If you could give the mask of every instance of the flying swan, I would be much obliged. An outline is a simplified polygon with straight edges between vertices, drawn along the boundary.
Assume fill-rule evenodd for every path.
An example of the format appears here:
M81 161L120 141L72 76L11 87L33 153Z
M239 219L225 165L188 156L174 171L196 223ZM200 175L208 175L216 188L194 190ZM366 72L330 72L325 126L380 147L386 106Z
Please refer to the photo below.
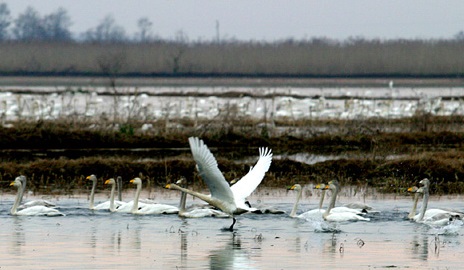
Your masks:
M244 177L231 187L225 179L219 168L216 160L211 152L203 141L196 137L189 137L189 143L193 157L196 163L200 175L207 185L210 191L211 195L204 194L181 187L175 184L169 184L165 187L169 189L175 189L187 193L200 199L223 211L231 216L233 220L232 224L228 229L233 232L233 227L236 222L235 216L249 212L250 207L246 205L245 200L257 187L261 182L265 174L268 170L271 164L272 156L271 150L267 148L259 148L260 157L257 163Z
M219 210L214 209L208 204L201 206L195 207L197 206L192 206L187 209L186 206L187 193L183 192L182 191L181 195L178 215L181 217L190 218L213 217L229 217L229 215ZM181 178L175 183L183 188L187 188L187 181L185 178Z
M18 191L16 196L15 201L10 211L11 215L37 216L63 216L65 215L56 209L52 208L51 208L41 205L39 205L31 206L22 210L18 211L17 209L20 203L23 191L22 186L21 179L17 178L12 182L10 183L10 187L11 186L17 187Z

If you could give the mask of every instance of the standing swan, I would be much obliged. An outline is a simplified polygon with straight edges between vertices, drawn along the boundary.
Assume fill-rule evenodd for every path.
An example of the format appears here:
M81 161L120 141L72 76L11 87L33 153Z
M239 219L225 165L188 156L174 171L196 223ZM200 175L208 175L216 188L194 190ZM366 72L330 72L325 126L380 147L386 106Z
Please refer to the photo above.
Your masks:
M176 214L180 211L177 207L169 205L163 204L154 203L152 204L144 204L139 207L139 199L142 188L142 180L138 177L131 180L130 179L130 183L134 184L138 187L137 188L133 204L131 211L132 214L146 215L149 214Z
M196 137L189 137L189 144L200 175L207 185L210 191L211 195L207 195L184 188L174 184L167 184L166 188L171 189L175 189L189 194L207 202L231 216L233 220L232 224L228 229L233 232L233 227L236 222L235 215L239 215L248 212L249 207L245 203L245 198L251 194L261 182L265 174L269 168L272 157L271 150L266 148L260 148L260 157L256 165L244 177L231 187L225 179L218 167L217 162L213 155L203 141ZM232 189L236 190L233 193Z
M337 221L335 222L344 221L351 221L358 220L369 221L370 219L358 215L358 214L351 212L331 212L335 205L336 198L340 190L339 184L337 180L331 180L326 187L326 189L330 189L332 192L332 196L328 207L322 216L324 220L331 221Z
M37 205L29 207L19 211L17 209L20 203L23 191L22 186L21 180L17 178L12 182L10 183L10 187L11 186L17 187L18 191L16 196L15 201L10 211L11 215L15 215L38 216L64 216L64 214L57 210L53 208L51 208L41 205Z

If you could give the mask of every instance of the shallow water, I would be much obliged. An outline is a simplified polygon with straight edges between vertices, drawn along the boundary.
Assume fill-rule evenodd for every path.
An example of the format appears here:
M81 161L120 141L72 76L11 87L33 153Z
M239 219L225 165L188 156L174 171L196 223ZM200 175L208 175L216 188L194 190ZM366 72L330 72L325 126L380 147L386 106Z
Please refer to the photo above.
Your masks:
M25 217L11 216L8 211L14 199L10 193L1 197L0 212L0 242L0 268L5 269L165 269L378 269L384 268L431 269L458 269L462 267L463 239L461 224L449 226L447 231L434 229L426 225L413 223L405 219L413 201L408 196L388 197L377 195L365 201L381 212L377 214L369 214L372 221L335 224L329 224L318 220L314 221L297 220L284 215L258 215L248 214L239 216L234 233L220 230L230 225L231 220L227 218L182 219L175 215L137 216L99 211L91 211L86 208L88 203L86 195L69 198L60 198L56 202L66 217ZM295 195L291 192L284 194L277 191L253 195L250 201L254 204L260 202L290 212ZM441 198L433 197L428 207L446 207L462 209L462 197ZM319 198L306 197L298 212L314 208ZM177 196L156 196L162 203L177 204ZM353 197L340 197L342 203L357 199Z

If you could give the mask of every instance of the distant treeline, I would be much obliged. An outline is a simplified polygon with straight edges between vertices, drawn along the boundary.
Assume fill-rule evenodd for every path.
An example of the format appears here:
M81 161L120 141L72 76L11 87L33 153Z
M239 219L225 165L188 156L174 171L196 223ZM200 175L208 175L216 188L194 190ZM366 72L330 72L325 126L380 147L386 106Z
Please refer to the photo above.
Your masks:
M312 39L307 41L284 41L272 43L250 42L180 42L168 41L103 43L79 42L71 41L63 42L37 41L33 42L5 41L0 44L0 75L62 75L129 76L249 76L342 77L371 77L384 76L407 77L460 77L464 75L464 40L391 40L387 41L356 39L340 42L322 39Z

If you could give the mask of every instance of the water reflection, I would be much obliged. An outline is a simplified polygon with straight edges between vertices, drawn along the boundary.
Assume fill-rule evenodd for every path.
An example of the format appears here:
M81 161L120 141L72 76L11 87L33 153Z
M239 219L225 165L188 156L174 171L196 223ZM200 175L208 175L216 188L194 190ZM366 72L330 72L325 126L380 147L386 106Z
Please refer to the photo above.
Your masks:
M241 238L237 233L232 233L229 237L227 240L226 238L224 246L217 249L211 250L209 255L210 263L210 269L259 269L254 266L252 261L246 251L242 249Z
M22 217L19 217L15 216L13 220L13 225L14 229L12 231L12 236L13 240L11 241L10 246L11 255L21 256L22 252L22 247L26 245L26 239L22 223Z

